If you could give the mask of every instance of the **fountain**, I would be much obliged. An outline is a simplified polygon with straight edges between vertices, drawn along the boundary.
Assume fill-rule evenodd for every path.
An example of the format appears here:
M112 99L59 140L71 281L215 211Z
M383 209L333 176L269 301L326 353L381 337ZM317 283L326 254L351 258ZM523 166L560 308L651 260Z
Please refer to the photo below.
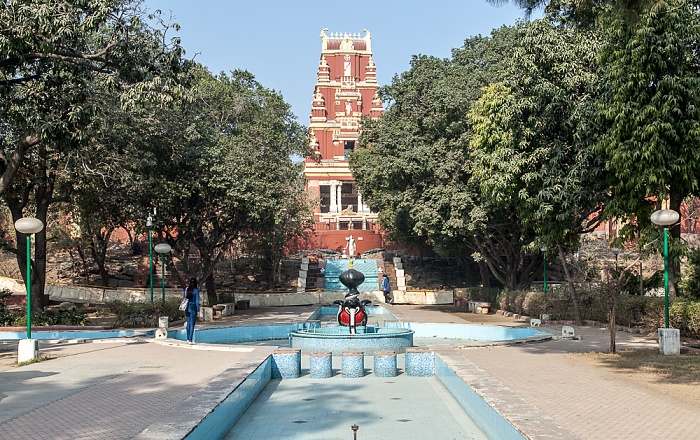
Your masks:
M339 275L340 282L349 289L343 300L337 300L332 303L338 307L336 316L337 324L324 327L318 325L297 329L290 333L291 348L300 348L305 355L312 352L329 351L336 355L340 355L343 351L354 350L361 350L368 356L379 350L392 350L398 353L403 353L406 347L413 347L413 338L414 332L408 328L403 328L395 322L391 322L392 326L388 326L389 322L385 322L383 326L375 325L367 325L369 314L367 309L371 301L367 300L359 300L359 292L357 287L362 284L365 278L362 273L352 268L352 260L349 269ZM375 308L384 311L379 306Z
M338 305L337 321L339 325L348 327L350 334L357 334L357 327L358 321L360 326L365 326L368 318L366 307L372 301L366 300L358 300L359 294L357 287L362 284L365 278L363 274L353 268L352 259L349 268L339 276L339 281L349 289L344 300L337 300L332 303Z

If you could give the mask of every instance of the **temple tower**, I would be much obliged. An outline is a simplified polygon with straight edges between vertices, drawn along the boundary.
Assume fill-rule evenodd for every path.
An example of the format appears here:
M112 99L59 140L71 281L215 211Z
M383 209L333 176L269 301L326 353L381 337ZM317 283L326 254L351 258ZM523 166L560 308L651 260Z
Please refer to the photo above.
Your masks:
M341 251L345 246L351 234L357 242L356 254L384 245L378 231L377 214L371 212L362 199L348 165L348 158L354 150L359 136L360 119L365 115L375 119L383 114L382 104L377 94L376 67L372 57L370 32L364 29L364 34L330 33L325 28L320 34L322 45L311 109L309 132L314 155L306 158L304 172L307 182L307 190L321 201L314 214L315 226L315 247Z

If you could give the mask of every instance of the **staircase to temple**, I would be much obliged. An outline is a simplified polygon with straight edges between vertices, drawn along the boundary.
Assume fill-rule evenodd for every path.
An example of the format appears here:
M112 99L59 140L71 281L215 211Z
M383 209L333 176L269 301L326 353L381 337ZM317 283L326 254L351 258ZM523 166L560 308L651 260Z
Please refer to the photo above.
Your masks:
M379 273L376 259L355 259L353 263L353 269L357 270L365 276L365 280L358 288L358 292L376 291L380 289L379 284ZM339 280L339 275L350 268L350 260L346 259L329 259L325 261L325 277L324 290L345 291L348 289Z
M403 268L403 264L400 257L395 257L390 254L385 254L383 262L384 267L383 270L383 277L388 277L392 291L402 290L406 291L405 277Z

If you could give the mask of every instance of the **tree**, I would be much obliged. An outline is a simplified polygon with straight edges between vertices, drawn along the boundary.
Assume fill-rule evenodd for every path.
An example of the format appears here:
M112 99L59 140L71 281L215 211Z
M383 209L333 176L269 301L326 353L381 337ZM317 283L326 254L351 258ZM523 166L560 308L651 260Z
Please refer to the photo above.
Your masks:
M523 253L526 245L534 239L533 230L521 221L512 207L495 203L492 195L481 193L478 182L472 179L472 159L469 144L471 129L468 114L474 102L481 96L482 88L491 82L502 80L514 43L521 37L525 24L512 28L504 27L493 32L491 38L476 37L466 40L463 48L453 51L452 61L427 57L414 57L409 71L394 79L391 85L382 89L384 101L389 103L389 109L379 121L363 125L362 148L350 158L350 165L359 187L372 209L380 211L382 226L389 230L392 237L426 242L440 253L467 258L469 254L482 265L482 283L488 285L488 268L493 276L506 286L513 289L529 285L539 265L537 259L528 260Z
M598 16L605 13L615 13L625 17L630 21L635 21L638 14L645 6L657 0L487 0L487 2L498 6L504 4L511 3L524 10L525 14L529 17L535 10L544 8L546 12L559 14L570 19L579 24L587 27L593 24Z
M10 209L13 221L24 216L34 216L46 223L51 205L59 201L67 201L70 195L72 174L68 164L89 146L90 124L101 110L101 92L111 94L120 105L131 106L139 99L168 100L171 93L179 90L172 80L173 69L179 66L181 51L177 42L166 44L162 33L147 26L138 2L95 1L81 3L40 1L30 4L10 2L0 7L2 27L0 70L0 113L2 152L0 156L0 193ZM31 282L37 307L41 307L43 300L47 233L45 229L36 235L35 279ZM24 247L20 246L16 251L19 265L24 277L26 257ZM24 242L24 235L16 233L17 242Z
M473 173L483 192L491 195L495 202L515 209L519 218L540 236L532 246L536 250L543 244L558 251L569 285L576 319L580 321L575 286L564 254L578 247L581 234L593 231L600 221L606 191L602 157L593 150L596 132L593 122L597 95L596 57L600 39L593 32L577 30L560 23L557 15L549 15L544 19L532 22L514 49L506 81L489 85L471 111L473 135L469 144L473 150Z
M269 233L279 226L274 220L281 220L280 211L285 206L297 213L293 200L301 198L303 187L300 183L301 165L291 161L294 155L307 155L306 137L281 95L260 85L249 72L233 71L230 76L222 73L215 77L200 66L193 70L191 100L182 102L169 116L170 121L162 133L164 141L143 161L154 165L143 171L154 184L148 194L150 206L158 206L157 233L170 244L184 265L188 276L196 276L205 282L209 303L215 303L214 269L236 240L252 235ZM192 263L189 258L190 252L195 252L200 261Z
M700 22L695 3L681 0L667 0L653 3L643 10L637 23L631 24L614 14L601 23L608 32L610 42L602 51L601 62L605 67L602 79L606 92L600 108L600 118L605 130L598 147L605 156L611 195L605 206L607 216L627 220L627 226L621 230L624 238L640 232L646 235L654 229L650 222L651 211L660 208L662 201L668 200L668 207L679 212L682 200L700 193L700 114L696 104L700 97L700 80L698 52L700 37ZM677 263L670 266L671 294L675 296L675 274L678 269ZM676 242L680 236L679 228L673 227L671 233Z

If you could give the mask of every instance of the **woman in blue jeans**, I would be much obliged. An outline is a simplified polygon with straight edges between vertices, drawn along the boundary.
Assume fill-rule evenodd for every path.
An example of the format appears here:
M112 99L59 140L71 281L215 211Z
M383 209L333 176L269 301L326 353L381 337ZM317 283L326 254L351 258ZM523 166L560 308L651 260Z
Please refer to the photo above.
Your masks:
M190 279L189 285L185 290L184 297L188 299L188 305L185 312L187 325L187 343L193 343L194 331L197 316L200 309L200 294L197 285L197 281L194 277Z

